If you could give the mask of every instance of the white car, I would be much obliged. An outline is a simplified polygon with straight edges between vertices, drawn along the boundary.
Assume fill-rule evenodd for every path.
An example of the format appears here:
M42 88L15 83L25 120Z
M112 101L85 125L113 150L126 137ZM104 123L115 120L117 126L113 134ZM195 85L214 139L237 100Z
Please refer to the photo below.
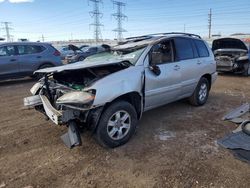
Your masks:
M210 89L217 76L216 69L216 63L212 52L206 43L199 36L185 33L165 33L129 38L122 44L114 47L111 51L88 57L84 61L59 67L45 69L36 71L36 73L44 74L44 78L34 85L31 89L32 96L24 99L25 106L34 107L41 112L56 124L69 126L68 133L62 136L63 141L70 147L82 144L78 129L82 126L88 126L93 132L99 144L113 148L126 143L135 132L138 121L142 116L143 112L184 98L188 98L191 104L197 106L205 104L208 98Z

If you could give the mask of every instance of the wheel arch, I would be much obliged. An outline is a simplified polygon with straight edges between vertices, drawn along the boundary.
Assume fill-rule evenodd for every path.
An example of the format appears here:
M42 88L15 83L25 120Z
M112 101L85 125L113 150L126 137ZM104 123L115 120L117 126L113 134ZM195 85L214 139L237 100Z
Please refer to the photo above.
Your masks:
M209 91L211 88L212 82L212 78L211 74L204 74L202 77L207 79L209 83Z
M119 101L125 101L131 104L135 109L137 113L137 118L140 119L143 109L141 108L143 107L142 104L142 96L137 92L130 92L125 94L124 94L116 98L110 102L106 103L104 106L104 110L113 103Z
M99 123L100 118L103 112L112 104L119 101L125 101L131 104L135 108L137 115L137 119L140 119L142 114L143 108L142 100L142 96L137 92L129 92L118 97L111 101L106 103L104 106L94 109L88 114L87 121L88 126L89 126L93 133L95 132Z
M40 64L37 69L37 70L40 69L41 69L41 67L45 65L49 65L53 67L55 66L53 63L49 62L44 62L40 63Z

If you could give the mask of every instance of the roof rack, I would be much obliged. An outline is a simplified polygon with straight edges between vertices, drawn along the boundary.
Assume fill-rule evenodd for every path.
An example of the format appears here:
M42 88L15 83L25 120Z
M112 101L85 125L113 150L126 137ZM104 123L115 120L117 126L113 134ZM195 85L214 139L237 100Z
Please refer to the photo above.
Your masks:
M202 38L198 35L189 33L179 32L172 32L168 33L157 33L145 35L141 36L133 37L126 38L126 40L128 40L135 39L133 40L139 39L143 40L151 38L154 36L161 35L159 36L163 35L165 36L166 35L173 35L177 34L180 35L184 35L192 37L196 37L201 39Z

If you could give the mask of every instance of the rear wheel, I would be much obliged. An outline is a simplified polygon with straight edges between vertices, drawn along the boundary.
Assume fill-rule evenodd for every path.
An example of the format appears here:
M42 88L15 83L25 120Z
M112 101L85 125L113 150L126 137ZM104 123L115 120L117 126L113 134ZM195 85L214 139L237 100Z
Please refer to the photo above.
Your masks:
M246 62L244 65L244 70L243 74L244 76L248 76L250 72L249 68L250 70L249 63Z
M96 138L98 143L103 146L112 148L125 144L134 134L136 130L137 122L137 114L134 107L129 103L125 101L119 101L112 104L105 110L101 116L95 135Z
M205 104L208 98L209 94L209 90L210 86L208 81L207 78L203 77L202 77L199 82L193 94L189 99L189 101L192 105L196 106L200 106Z

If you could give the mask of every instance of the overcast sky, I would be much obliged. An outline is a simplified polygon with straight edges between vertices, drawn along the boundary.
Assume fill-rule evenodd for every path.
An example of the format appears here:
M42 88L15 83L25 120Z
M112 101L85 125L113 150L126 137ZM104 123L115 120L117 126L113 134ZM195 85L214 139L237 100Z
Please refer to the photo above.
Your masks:
M213 15L212 18L212 34L220 34L227 35L238 32L250 32L250 0L185 0L160 0L156 1L148 0L124 0L127 6L123 10L129 19L123 22L123 26L128 32L124 33L125 37L137 35L161 32L184 31L184 24L186 32L195 33L204 36L208 36L208 17L209 9L212 8ZM40 40L43 34L46 41L56 40L81 39L93 38L93 29L89 26L93 21L89 13L94 5L86 0L8 0L0 0L0 22L12 22L11 27L14 29L10 31L14 39L23 38L28 38L35 41ZM104 26L102 29L102 38L108 38L112 39L116 36L112 30L116 28L116 20L110 16L117 10L113 6L111 0L103 0L103 4L100 5L100 10L103 14L101 21ZM0 36L5 35L5 31L1 28Z

